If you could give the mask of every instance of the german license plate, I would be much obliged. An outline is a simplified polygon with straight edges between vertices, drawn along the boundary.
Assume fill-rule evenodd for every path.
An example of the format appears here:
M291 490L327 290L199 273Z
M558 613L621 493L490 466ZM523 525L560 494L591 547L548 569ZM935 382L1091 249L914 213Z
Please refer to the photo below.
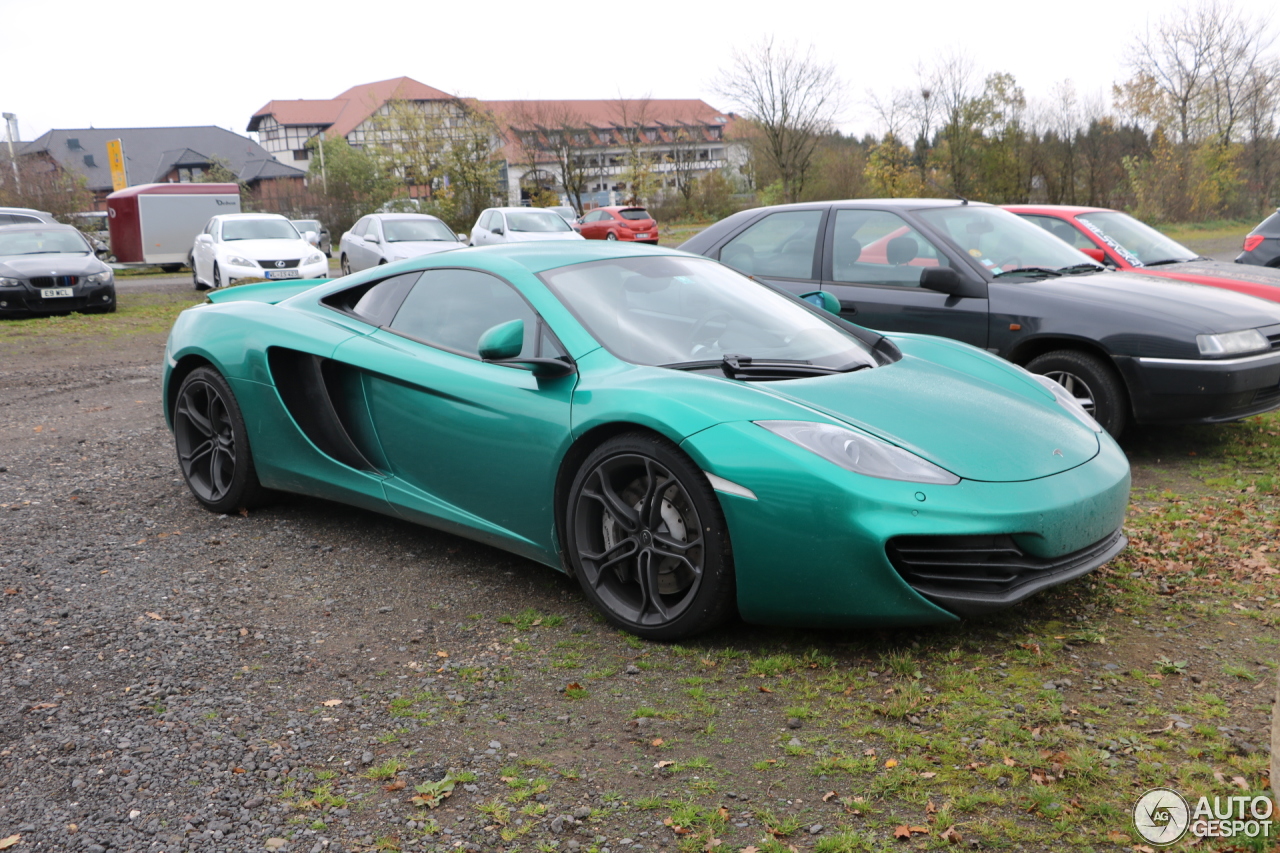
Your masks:
M635 233L635 239L647 239L650 235L647 233Z
M40 290L41 297L45 299L71 297L75 294L73 288L47 288Z
M270 270L266 271L266 278L271 279L281 279L300 278L299 270L293 269L287 270Z

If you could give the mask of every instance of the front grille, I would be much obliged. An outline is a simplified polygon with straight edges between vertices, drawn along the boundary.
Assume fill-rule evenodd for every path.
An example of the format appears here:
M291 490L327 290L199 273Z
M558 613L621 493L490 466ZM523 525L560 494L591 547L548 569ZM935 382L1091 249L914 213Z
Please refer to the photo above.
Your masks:
M1262 389L1256 392L1250 404L1251 408L1255 406L1265 404L1274 400L1280 397L1280 386L1274 386Z
M268 270L273 269L289 269L298 267L301 259L294 259L290 260L262 260L258 261L259 265L263 268Z
M34 287L39 288L71 287L76 285L80 278L76 276L38 276L31 279L31 283Z
M1121 550L1127 542L1119 528L1099 541L1078 551L1052 558L1036 557L1025 552L1010 535L960 536L906 536L892 538L887 545L887 554L893 566L913 589L940 604L963 614L977 613L1014 603L1040 589L1085 573L1101 565Z

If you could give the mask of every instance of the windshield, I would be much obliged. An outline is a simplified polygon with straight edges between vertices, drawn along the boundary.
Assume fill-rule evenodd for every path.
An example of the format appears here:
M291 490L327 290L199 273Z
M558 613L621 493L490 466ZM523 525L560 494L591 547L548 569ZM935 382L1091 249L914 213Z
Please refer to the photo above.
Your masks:
M279 219L247 219L237 220L227 219L222 224L222 240L233 241L255 239L284 239L299 240L300 236L290 221Z
M531 212L506 212L506 218L509 229L515 232L559 232L572 230L563 217L553 212L548 211Z
M1116 212L1099 212L1080 215L1076 217L1083 226L1092 231L1125 258L1133 267L1172 261L1186 261L1198 258L1197 254L1145 224L1124 213Z
M917 215L950 241L957 248L973 257L994 276L1015 275L1025 276L1040 271L1057 271L1067 269L1104 269L1101 265L1043 229L999 208L972 205L920 210Z
M309 231L313 231L319 234L321 227L318 220L293 220L291 221L300 234Z
M79 233L73 230L53 229L49 230L24 230L5 233L0 231L0 256L17 255L67 253L86 254L90 251L90 247Z
M713 364L730 355L762 361L795 361L836 369L875 365L868 345L793 301L711 260L662 256L649 258L626 258L573 265L544 272L540 277L600 343L622 360L641 365L675 365L706 361Z
M383 230L385 238L389 242L430 241L457 241L456 236L441 220L425 219L391 219L383 220Z

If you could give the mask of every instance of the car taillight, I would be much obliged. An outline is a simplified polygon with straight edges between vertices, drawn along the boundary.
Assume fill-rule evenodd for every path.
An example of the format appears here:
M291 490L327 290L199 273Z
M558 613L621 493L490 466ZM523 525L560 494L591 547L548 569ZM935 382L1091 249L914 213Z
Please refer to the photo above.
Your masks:
M1262 235L1247 235L1243 244L1243 250L1246 252L1250 252L1257 248L1266 238Z

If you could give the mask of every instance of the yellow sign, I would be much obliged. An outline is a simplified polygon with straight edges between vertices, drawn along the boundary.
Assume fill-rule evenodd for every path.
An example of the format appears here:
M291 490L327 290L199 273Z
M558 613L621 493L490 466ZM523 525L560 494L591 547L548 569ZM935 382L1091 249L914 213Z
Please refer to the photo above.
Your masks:
M122 142L119 138L106 142L108 158L112 179L113 191L125 189L128 185L124 159Z

